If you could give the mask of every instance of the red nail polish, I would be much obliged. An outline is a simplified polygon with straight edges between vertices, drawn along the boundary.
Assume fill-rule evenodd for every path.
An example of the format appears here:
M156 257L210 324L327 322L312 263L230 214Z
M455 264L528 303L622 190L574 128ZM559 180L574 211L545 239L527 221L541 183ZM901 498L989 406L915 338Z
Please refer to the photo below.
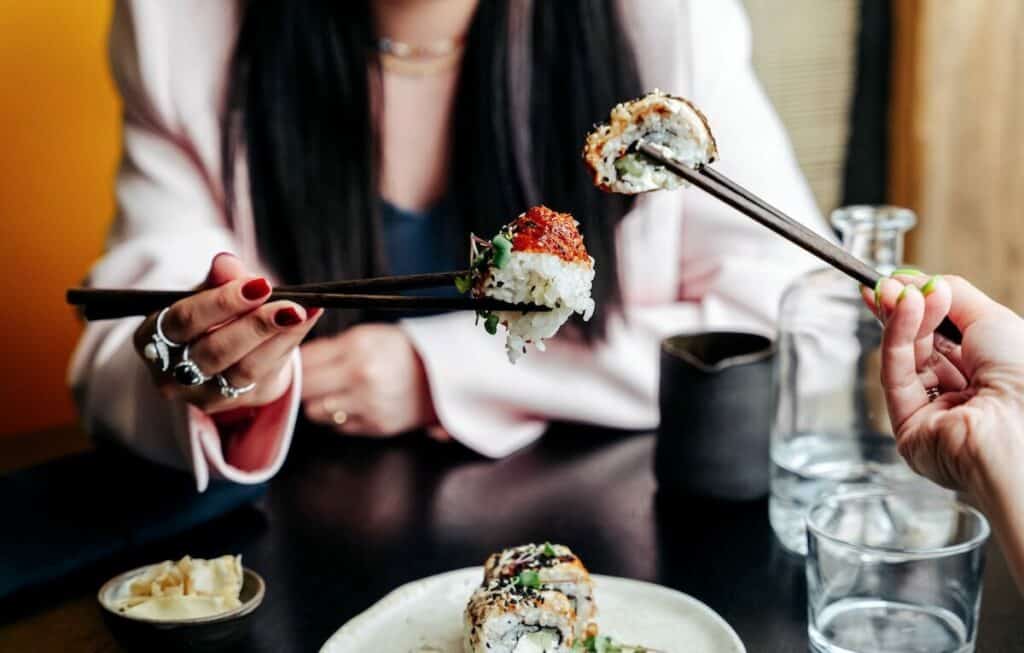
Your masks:
M287 327L295 325L303 321L298 312L293 308L289 307L278 310L273 317L275 324L281 327Z
M262 278L256 278L244 284L241 291L245 299L252 301L260 299L269 294L271 290L268 282Z
M316 307L311 310L307 311L307 320L310 320L316 318L324 312L324 309L320 307Z

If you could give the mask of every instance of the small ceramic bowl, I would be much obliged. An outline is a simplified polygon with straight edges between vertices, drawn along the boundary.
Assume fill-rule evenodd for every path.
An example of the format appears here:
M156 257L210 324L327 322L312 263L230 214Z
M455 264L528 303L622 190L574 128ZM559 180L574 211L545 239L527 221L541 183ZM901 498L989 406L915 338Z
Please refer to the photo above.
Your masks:
M132 578L142 574L149 569L148 565L121 574L109 580L99 590L98 597L106 623L120 644L129 651L179 651L193 653L202 653L227 650L242 641L248 634L251 617L263 600L265 592L265 582L260 575L248 568L243 568L243 582L240 594L241 605L226 612L211 616L176 620L158 620L129 616L118 611L113 601L116 589Z

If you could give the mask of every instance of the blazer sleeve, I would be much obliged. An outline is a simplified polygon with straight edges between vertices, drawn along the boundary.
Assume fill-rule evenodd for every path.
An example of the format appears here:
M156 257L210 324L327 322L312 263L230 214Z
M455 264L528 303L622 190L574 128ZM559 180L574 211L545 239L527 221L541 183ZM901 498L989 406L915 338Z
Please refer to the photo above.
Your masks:
M534 352L510 366L500 338L489 336L467 314L408 319L401 323L424 361L436 410L442 425L453 437L487 456L503 456L537 439L550 420L567 420L631 429L650 429L658 425L657 390L660 340L671 334L716 329L738 329L773 335L781 292L795 277L818 265L810 256L696 189L657 193L641 197L618 231L621 278L626 299L621 313L611 316L607 338L592 346L560 336L548 344L547 352ZM681 14L680 33L666 43L689 42L689 71L646 70L645 81L688 95L705 111L717 137L722 160L715 167L822 233L828 233L797 164L781 124L754 75L750 59L750 30L738 1L675 3ZM672 259L667 267L658 267L663 257ZM659 42L659 38L644 38L638 42ZM652 30L665 29L649 21Z
M233 43L223 43L235 19L233 3L182 2L170 3L118 0L109 37L112 70L123 101L123 151L116 179L117 210L103 257L93 267L85 283L97 287L184 288L201 283L213 256L222 251L240 252L240 243L226 221L220 178L218 121L226 64ZM97 437L111 439L149 459L193 471L200 492L213 476L243 483L263 482L277 471L286 455L299 407L300 365L297 351L293 359L293 382L289 392L275 403L252 411L212 417L185 403L161 398L133 346L133 334L142 318L87 323L71 362L68 380L87 429ZM209 42L222 42L211 53Z

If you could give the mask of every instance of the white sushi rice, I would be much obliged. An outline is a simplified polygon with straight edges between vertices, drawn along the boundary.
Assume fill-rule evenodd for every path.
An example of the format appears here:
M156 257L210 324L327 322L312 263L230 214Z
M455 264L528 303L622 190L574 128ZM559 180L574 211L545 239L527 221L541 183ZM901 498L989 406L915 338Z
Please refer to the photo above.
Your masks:
M507 328L506 347L509 359L513 364L524 354L528 343L533 343L540 352L544 350L544 339L552 337L574 312L582 315L584 320L590 319L596 306L590 294L594 275L594 262L591 257L588 263L566 261L552 254L535 252L518 252L513 250L506 265L499 269L492 266L485 287L485 294L495 299L513 303L528 303L550 307L550 312L497 311L499 321Z
M480 642L484 645L474 649L471 645L464 648L469 653L474 653L478 650L484 650L490 653L569 653L570 648L561 644L563 632L572 632L565 618L537 609L530 609L521 614L508 614L492 616L485 621L481 630Z

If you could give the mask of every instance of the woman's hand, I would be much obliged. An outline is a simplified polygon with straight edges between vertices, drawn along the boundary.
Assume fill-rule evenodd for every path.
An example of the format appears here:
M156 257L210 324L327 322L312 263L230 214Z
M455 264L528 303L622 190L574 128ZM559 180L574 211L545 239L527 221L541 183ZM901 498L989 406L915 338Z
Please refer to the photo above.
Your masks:
M233 398L223 397L217 384L212 380L198 386L184 386L176 382L171 370L161 371L158 365L146 360L156 383L165 397L182 399L212 414L230 409L265 405L281 397L291 384L292 367L289 361L292 350L298 346L323 312L319 309L307 311L297 304L285 301L266 302L272 291L266 279L249 275L240 260L229 254L221 254L214 258L203 291L172 305L161 322L163 334L172 342L189 344L189 357L206 377L221 374L236 389L255 383L253 390ZM135 332L135 346L141 357L152 340L158 313L148 317ZM171 349L172 368L182 349Z
M885 322L882 350L882 381L899 451L915 471L943 485L970 493L989 517L1020 589L1024 592L1024 320L959 277L898 276L898 280L882 280L874 297L866 290L865 300ZM963 346L956 346L933 333L946 314L963 333Z
M331 426L341 433L377 436L388 436L437 424L424 367L410 340L399 327L385 324L368 324L353 327L338 335L313 341L302 346L303 378L302 394L305 414L311 421Z
M945 486L983 497L992 491L992 483L1018 483L1024 463L1024 320L959 277L902 276L882 281L876 295L885 325L882 354L882 381L899 450L915 471ZM933 332L947 314L963 333L963 346L955 346ZM876 299L866 297L874 308Z

